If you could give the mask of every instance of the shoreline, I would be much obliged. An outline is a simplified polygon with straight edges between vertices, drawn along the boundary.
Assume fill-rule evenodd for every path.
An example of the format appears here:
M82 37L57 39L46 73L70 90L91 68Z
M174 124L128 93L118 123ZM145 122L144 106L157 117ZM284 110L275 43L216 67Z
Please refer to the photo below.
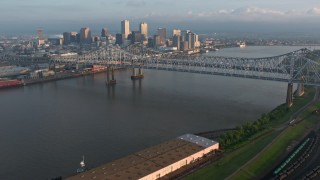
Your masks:
M63 74L55 75L43 78L33 79L23 79L21 84L13 86L9 86L0 88L0 90L3 89L8 89L22 87L36 84L45 83L49 82L62 80L67 79L76 78L90 75L97 74L105 73L109 70L105 69L104 70L100 70L92 72L85 72L81 73L77 72L68 74ZM127 68L115 68L115 71L125 70Z

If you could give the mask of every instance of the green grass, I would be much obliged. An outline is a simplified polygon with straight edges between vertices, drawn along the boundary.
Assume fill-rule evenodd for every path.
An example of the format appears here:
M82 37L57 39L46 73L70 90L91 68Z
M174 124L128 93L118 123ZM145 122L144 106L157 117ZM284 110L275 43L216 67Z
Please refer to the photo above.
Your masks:
M260 154L255 160L251 162L243 168L243 169L256 177L263 173L266 169L270 169L285 153L286 149L294 140L298 140L305 135L306 131L306 129L311 127L316 121L317 120L313 117L309 117L308 119L292 127L287 128L286 130L281 133L273 143L273 145L268 147L265 151ZM236 179L240 179L238 177L241 177L245 175L245 173L241 171L240 171L233 176L238 178L234 178Z
M270 127L276 127L282 124L287 122L293 114L299 110L301 108L310 102L314 98L315 92L315 88L313 87L307 86L305 89L305 93L303 96L299 97L295 97L293 101L293 106L291 107L290 108L289 112L284 116L283 117L276 120L270 123Z
M270 133L266 134L257 141L254 143L249 144L242 148L232 152L228 154L222 159L216 162L216 163L204 168L191 175L186 178L187 180L196 179L223 179L227 177L233 172L239 168L239 166L243 165L247 160L252 158L253 157L259 152L268 144L278 135L278 132L273 131Z
M249 160L255 156L276 138L280 133L276 128L286 123L293 114L312 100L314 96L315 92L315 88L311 87L306 87L306 92L304 96L295 98L294 103L287 114L280 118L271 122L267 130L258 133L253 136L247 141L241 143L236 147L239 149L226 153L225 153L224 157L215 163L203 168L187 177L184 179L224 179L237 170ZM264 170L269 163L265 163L271 159L273 163L276 161L293 139L296 139L302 135L304 131L306 126L310 125L312 120L308 120L303 122L280 135L282 137L276 140L273 147L265 154L265 152L263 158L257 158L256 162L254 161L247 165L249 166L243 167L246 169L239 171L236 175L237 179L251 179L256 176ZM303 113L304 117L308 117L314 109L308 109L308 112ZM320 104L316 104L316 108L320 108ZM251 143L252 140L255 143ZM259 163L257 164L251 164L253 163ZM263 166L260 167L261 163Z

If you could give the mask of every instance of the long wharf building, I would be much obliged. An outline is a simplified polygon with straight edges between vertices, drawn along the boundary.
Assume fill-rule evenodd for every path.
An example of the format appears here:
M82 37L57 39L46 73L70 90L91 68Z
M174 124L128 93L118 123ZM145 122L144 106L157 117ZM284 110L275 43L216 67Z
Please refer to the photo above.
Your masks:
M75 176L67 178L69 180L90 180L94 179L101 180L132 180L136 179L143 180L154 180L164 176L186 165L219 148L219 143L202 137L191 134L186 134L176 138L154 146L109 163L79 174Z

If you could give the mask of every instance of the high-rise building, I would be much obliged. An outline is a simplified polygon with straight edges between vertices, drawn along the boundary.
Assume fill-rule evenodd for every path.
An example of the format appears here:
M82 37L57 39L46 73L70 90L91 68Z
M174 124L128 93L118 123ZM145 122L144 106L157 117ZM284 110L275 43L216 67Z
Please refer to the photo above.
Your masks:
M142 40L146 40L148 37L148 26L146 22L141 22L140 25L140 32L144 39Z
M180 49L183 51L187 51L188 49L188 42L186 41L181 41L180 47L181 45Z
M70 44L71 40L71 33L69 32L64 32L63 35L63 44L66 45Z
M128 20L125 20L121 21L121 34L124 34L126 39L127 37L128 39L128 35L130 34L130 28L129 21Z
M173 38L173 47L177 47L177 50L180 50L180 35L174 35Z
M115 44L122 45L124 43L125 39L126 39L124 34L116 34L116 40Z
M77 38L77 34L79 33L75 32L70 32L70 42L76 43L77 41L78 43Z
M188 32L186 36L186 40L188 43L188 49L192 48L192 33L190 32Z
M153 47L156 48L161 45L160 36L158 35L154 35L153 42Z
M199 37L196 33L192 33L191 42L191 48L198 48L200 46Z
M149 38L148 39L148 47L150 48L154 48L154 41L152 37L151 37Z
M37 31L38 40L37 45L38 43L38 46L45 44L45 41L43 35L43 29L41 28L40 27Z
M175 37L173 36L177 35L181 36L181 30L179 29L173 29L172 33L172 37Z
M166 28L158 28L157 30L157 34L160 38L160 45L164 45L166 41Z
M131 38L131 43L142 42L142 33L141 35L140 31L132 31Z
M62 35L53 35L49 36L48 40L49 44L54 46L61 45L63 44L63 40L64 40Z
M183 41L187 39L187 34L191 31L189 30L181 30L181 34L180 34L182 39L180 40L184 40Z
M80 43L80 33L76 34L76 42L79 43Z
M88 44L92 43L91 30L87 27L83 27L85 28L81 28L80 33L80 43L87 44Z
M107 28L103 28L101 32L101 37L107 37L108 36L108 32Z

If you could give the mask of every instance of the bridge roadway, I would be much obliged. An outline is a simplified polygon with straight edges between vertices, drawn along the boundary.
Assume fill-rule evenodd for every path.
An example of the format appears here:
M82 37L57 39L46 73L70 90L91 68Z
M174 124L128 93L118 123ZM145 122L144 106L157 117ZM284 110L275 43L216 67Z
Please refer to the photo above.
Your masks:
M111 67L137 68L142 69L149 69L173 71L206 74L246 78L277 81L288 83L288 96L292 96L292 83L297 83L301 85L309 85L320 86L320 64L319 57L311 51L307 49L302 49L278 56L262 58L247 58L225 57L201 56L184 56L181 60L175 55L168 53L160 54L156 52L142 49L144 47L138 47L139 53L133 53L138 49L122 49L117 46L110 45L81 55L72 55L68 56L54 55L47 57L40 57L40 58L24 56L12 56L6 55L0 56L0 62L13 63L24 63L29 62L36 63L45 62L53 64L74 64L101 65ZM287 102L292 102L292 97L291 100L287 98ZM311 55L314 58L310 59Z
M234 58L228 57L194 56L182 59L172 59L167 54L164 58L160 55L135 55L121 49L113 47L108 48L82 55L70 56L51 56L49 60L53 63L59 63L101 65L116 67L137 68L163 70L196 73L218 75L237 77L278 81L292 83L301 83L307 85L320 85L319 76L320 62L308 58L308 54L313 53L306 49L297 50L293 52L278 56L263 58Z

